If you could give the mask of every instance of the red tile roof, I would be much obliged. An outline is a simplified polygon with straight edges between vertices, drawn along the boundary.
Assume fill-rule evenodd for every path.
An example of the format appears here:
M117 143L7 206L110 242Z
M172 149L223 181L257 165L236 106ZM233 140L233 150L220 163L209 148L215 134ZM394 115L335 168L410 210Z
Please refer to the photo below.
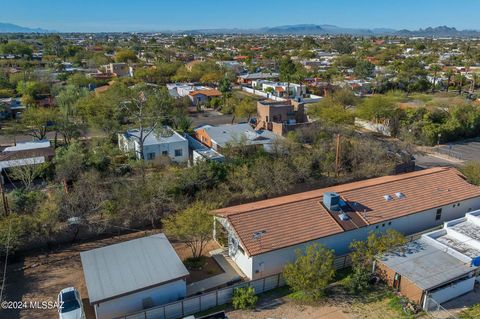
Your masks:
M325 208L321 203L325 192L337 192L353 208L358 227L374 224L458 202L469 198L480 197L480 187L469 184L456 169L440 167L399 175L376 178L290 195L215 210L215 215L227 218L250 256L298 244L350 230L352 227L336 220ZM263 230L267 231L261 240L253 240L252 233ZM396 191L404 194L405 198L400 199L395 196ZM390 195L394 200L386 201L383 195Z
M223 95L222 94L221 92L215 89L207 89L203 90L199 90L190 92L189 95L194 96L200 94L211 97L215 97Z

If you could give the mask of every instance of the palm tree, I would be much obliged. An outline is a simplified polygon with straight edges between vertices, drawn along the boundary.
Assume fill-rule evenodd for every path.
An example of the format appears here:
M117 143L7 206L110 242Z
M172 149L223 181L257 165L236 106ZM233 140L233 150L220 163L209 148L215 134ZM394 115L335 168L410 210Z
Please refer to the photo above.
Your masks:
M441 68L438 64L433 64L430 69L433 73L433 81L432 85L431 92L434 93L437 79L437 75Z
M459 94L460 95L462 94L462 90L464 81L464 76L460 73L458 73L455 77L455 82L458 88Z
M451 80L455 73L454 72L452 69L448 69L445 73L447 77L447 86L446 91L448 92L451 82Z

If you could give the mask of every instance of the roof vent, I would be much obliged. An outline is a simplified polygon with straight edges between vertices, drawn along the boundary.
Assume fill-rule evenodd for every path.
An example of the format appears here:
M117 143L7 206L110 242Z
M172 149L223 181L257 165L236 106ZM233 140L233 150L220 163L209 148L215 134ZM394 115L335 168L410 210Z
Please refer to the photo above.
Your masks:
M395 195L397 198L402 199L406 197L404 193L400 192L396 192Z
M343 213L339 214L339 216L340 220L345 221L349 220L349 216L347 214Z
M339 211L340 209L339 205L340 201L340 195L336 194L338 193L331 192L327 192L323 194L323 203L326 208L330 211Z
M386 201L392 201L393 199L394 198L390 195L385 195L383 196Z

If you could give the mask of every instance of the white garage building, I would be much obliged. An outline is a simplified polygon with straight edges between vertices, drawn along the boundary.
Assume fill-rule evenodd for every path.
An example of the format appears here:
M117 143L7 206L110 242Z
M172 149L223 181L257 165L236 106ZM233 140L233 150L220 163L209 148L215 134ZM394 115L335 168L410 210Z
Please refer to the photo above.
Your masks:
M315 242L322 244L335 251L337 255L348 253L351 240L365 240L370 232L394 229L408 235L427 230L439 225L444 222L462 217L466 212L480 209L480 187L469 184L456 169L439 167L395 176L388 176L352 183L220 209L215 212L215 223L219 223L224 227L214 227L215 238L223 237L228 239L228 250L231 257L248 278L254 279L282 272L285 265L295 260L295 251Z
M186 277L189 273L164 234L155 235L87 251L80 254L90 302L94 307L97 319L108 319L117 318L138 311L181 299L186 296Z

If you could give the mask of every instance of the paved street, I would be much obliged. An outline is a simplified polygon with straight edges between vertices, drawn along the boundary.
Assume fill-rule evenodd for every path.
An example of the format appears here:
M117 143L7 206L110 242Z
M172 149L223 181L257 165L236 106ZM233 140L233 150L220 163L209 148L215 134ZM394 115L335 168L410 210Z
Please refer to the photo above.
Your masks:
M437 148L438 152L446 155L466 161L470 161L472 160L476 161L480 161L480 140L468 140L459 142L451 143L447 145L441 145Z

